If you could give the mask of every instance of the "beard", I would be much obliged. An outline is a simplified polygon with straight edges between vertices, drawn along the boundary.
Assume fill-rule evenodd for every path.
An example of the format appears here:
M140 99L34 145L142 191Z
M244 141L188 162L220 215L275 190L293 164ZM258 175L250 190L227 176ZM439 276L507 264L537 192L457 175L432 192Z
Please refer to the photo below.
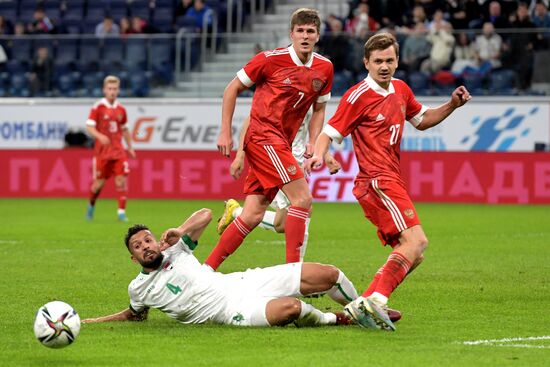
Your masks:
M139 263L145 268L152 269L156 269L159 268L162 262L164 256L163 255L161 252L159 252L157 257L156 257L153 259L148 261L144 260L141 262Z

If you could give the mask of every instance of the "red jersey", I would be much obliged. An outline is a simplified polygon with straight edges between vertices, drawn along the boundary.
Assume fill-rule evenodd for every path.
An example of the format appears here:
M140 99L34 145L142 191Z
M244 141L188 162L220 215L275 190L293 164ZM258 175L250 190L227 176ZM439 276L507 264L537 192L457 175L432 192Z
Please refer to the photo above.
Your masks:
M359 171L356 180L388 179L402 181L400 170L400 145L405 119L416 126L420 123L423 114L428 108L419 103L406 83L397 79L392 79L388 90L382 89L369 75L365 80L350 88L342 98L335 114L329 121L323 131L333 139L339 142L346 136L351 134L358 163Z
M256 89L254 94L250 116L250 123L244 143L251 141L261 144L286 144L290 147L298 130L301 125L308 110L314 102L323 103L329 101L333 80L333 67L331 61L315 52L306 64L302 63L293 47L291 46L260 53L254 57L237 73L237 77L245 86L249 87L256 83Z
M104 160L117 160L126 158L126 153L122 143L122 130L126 128L127 116L125 108L117 101L112 105L104 98L94 104L91 110L86 124L90 126L94 126L99 132L107 136L110 140L110 144L106 145L101 144L99 141L95 141L94 155Z

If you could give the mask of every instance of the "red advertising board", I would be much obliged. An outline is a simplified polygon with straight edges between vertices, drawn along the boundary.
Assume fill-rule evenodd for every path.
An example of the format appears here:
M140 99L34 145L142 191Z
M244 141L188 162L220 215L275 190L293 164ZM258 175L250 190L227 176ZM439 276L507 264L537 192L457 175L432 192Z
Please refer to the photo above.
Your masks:
M407 152L402 154L402 170L413 200L421 202L447 202L545 204L550 204L550 153L491 153ZM222 157L216 151L139 151L137 159L130 161L129 194L130 198L224 199L231 197L242 198L242 178L236 182L229 174L230 159ZM3 177L0 181L0 197L87 197L91 178L91 162L92 154L91 150L0 150L0 169ZM357 168L353 152L345 151L334 154L342 162L343 170L332 177L322 168L310 176L310 185L315 201L354 201L351 191ZM108 183L104 196L114 196L114 183Z

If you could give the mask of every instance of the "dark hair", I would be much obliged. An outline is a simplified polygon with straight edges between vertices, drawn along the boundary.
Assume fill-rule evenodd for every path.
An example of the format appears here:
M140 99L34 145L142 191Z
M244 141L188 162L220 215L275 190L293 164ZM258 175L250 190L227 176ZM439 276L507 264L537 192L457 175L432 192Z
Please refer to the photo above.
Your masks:
M149 229L146 225L140 224L136 224L134 225L128 229L127 233L124 238L125 244L128 250L130 251L129 246L129 242L131 237L137 233L143 230L149 230Z
M299 8L292 14L290 24L290 30L292 31L295 25L305 25L314 24L316 27L318 33L320 33L321 20L319 14L317 10L308 8Z
M384 50L391 46L393 46L398 57L399 53L399 45L395 38L392 34L387 32L382 32L384 33L379 33L374 35L369 38L365 44L364 49L364 58L369 59L371 52L375 50Z

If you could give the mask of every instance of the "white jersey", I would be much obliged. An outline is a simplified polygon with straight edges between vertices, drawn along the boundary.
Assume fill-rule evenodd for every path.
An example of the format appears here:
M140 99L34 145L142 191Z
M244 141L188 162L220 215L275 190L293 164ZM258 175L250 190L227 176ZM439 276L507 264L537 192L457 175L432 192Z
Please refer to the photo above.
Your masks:
M156 308L183 323L201 323L211 320L225 308L228 295L220 279L223 274L213 272L202 266L181 239L178 243L163 252L164 256L162 263L158 270L148 273L141 272L130 284L128 288L131 309L135 312L140 312L149 307Z

